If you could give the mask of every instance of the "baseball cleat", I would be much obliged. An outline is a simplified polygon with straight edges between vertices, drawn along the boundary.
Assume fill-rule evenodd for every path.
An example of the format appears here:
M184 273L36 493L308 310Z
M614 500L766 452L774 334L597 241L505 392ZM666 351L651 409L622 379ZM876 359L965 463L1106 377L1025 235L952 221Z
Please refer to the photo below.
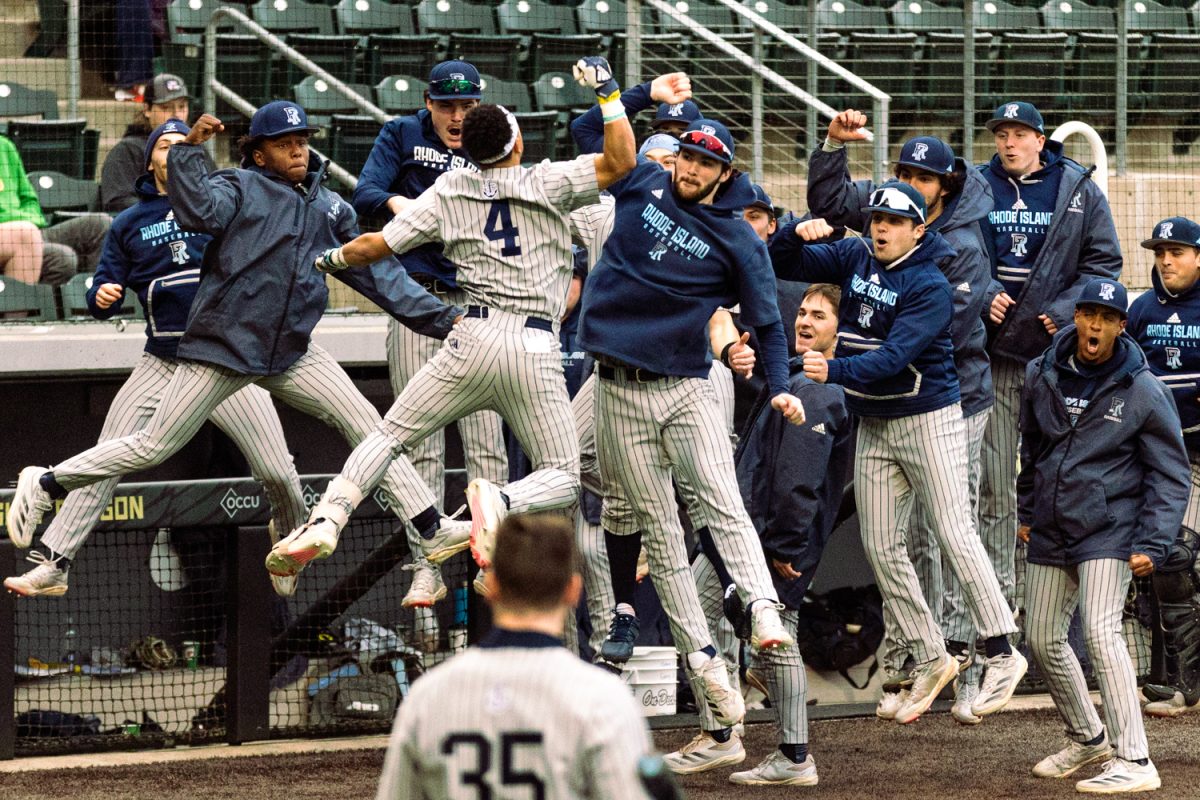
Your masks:
M21 575L4 579L4 586L11 592L24 597L51 596L62 596L68 591L68 569L61 569L57 560L52 560L39 551L35 550L28 553L27 560L37 566Z
M910 689L905 686L894 691L884 690L877 705L875 713L878 718L886 720L894 720L898 712L908 701L910 694Z
M928 710L943 688L958 675L958 661L947 653L943 652L941 656L925 664L919 666L913 673L913 682L909 697L896 713L895 721L902 724L907 724L915 721Z
M1148 760L1145 766L1115 756L1104 764L1101 774L1091 778L1078 781L1075 787L1077 792L1106 794L1151 791L1161 788L1161 779L1154 764Z
M1110 760L1113 756L1113 750L1106 738L1094 746L1069 741L1067 747L1039 761L1032 769L1032 775L1041 778L1062 778L1067 777L1088 764Z
M270 574L288 577L297 575L311 561L327 558L336 548L338 540L337 526L331 521L321 518L301 525L287 537L276 544L266 558L266 567Z
M960 673L970 667L974 662L974 645L959 641L945 640L946 651L955 658L959 663L959 669Z
M405 608L430 608L438 601L446 597L447 591L440 570L436 567L424 562L419 562L406 565L402 568L413 573L410 587L403 599L401 605Z
M475 577L472 583L473 589L477 595L486 599L490 596L486 580L487 571L481 568L477 572Z
M470 548L477 565L485 569L489 567L494 548L496 532L500 524L508 513L508 509L500 490L496 485L484 479L476 478L469 483L466 492L472 518L470 532Z
M794 638L788 632L779 616L778 612L784 606L772 601L760 601L754 603L751 611L752 625L751 646L757 650L784 648L794 645Z
M639 621L635 615L622 613L614 611L609 633L601 644L600 656L611 663L624 664L633 657L634 645L640 630Z
M770 694L767 682L765 676L752 668L747 668L744 677L744 685L760 692L766 699L770 699Z
M982 718L974 714L971 709L971 705L977 696L979 691L977 686L963 683L958 686L951 712L953 719L957 722L964 725L976 725L982 722Z
M439 565L455 555L468 549L470 542L471 522L464 520L460 520L449 517L442 517L438 528L430 539L421 538L421 547L426 559L430 564Z
M1028 667L1027 660L1015 649L1012 653L994 656L986 660L984 676L978 697L974 701L971 708L972 713L981 717L998 711L1009 702Z
M289 576L269 574L270 579L274 590L277 595L283 597L288 597L293 596L297 588L298 576L294 575ZM268 532L273 548L280 540L280 535L275 520L271 519L268 524Z
M600 656L598 654L593 661L593 665L619 677L623 675L623 669L622 665L612 663L605 660Z
M1173 686L1158 684L1148 682L1141 687L1141 692L1143 699L1143 705L1159 701L1170 700L1176 692Z
M671 771L677 774L691 774L703 772L721 767L740 763L745 760L746 753L740 737L731 733L728 741L722 743L713 738L708 732L702 731L677 751L664 755L663 760Z
M34 533L41 522L45 514L53 508L53 500L47 491L41 487L40 478L50 470L36 466L30 466L22 469L18 477L15 493L10 503L7 519L7 532L14 546L23 549L31 545Z
M712 711L718 723L729 727L743 721L745 713L745 706L741 694L730 687L728 670L723 659L719 655L708 658L699 668L691 671L699 681L704 696L704 700Z
M1158 700L1147 703L1143 709L1148 716L1159 717L1172 717L1187 713L1200 711L1200 701L1189 704L1184 695L1176 690L1171 698L1164 700Z
M810 753L804 761L798 764L793 762L777 749L751 770L733 773L728 777L731 783L745 785L795 785L810 786L818 784L818 776L813 758Z

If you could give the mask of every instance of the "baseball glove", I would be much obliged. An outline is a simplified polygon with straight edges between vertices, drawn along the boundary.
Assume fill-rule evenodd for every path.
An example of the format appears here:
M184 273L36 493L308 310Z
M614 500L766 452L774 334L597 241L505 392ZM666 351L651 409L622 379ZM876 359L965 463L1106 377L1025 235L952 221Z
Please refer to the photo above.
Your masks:
M177 662L177 654L169 644L159 637L149 635L134 643L131 647L130 659L133 664L151 670L161 670L168 669Z

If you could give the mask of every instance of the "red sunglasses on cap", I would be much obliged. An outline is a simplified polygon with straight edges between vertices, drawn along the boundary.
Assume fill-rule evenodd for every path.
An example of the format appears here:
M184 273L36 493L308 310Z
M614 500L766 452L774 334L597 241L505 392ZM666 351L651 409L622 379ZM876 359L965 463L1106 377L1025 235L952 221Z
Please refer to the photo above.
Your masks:
M721 155L727 160L731 159L732 155L726 144L714 135L697 130L684 132L679 138L682 144L699 146L715 154Z

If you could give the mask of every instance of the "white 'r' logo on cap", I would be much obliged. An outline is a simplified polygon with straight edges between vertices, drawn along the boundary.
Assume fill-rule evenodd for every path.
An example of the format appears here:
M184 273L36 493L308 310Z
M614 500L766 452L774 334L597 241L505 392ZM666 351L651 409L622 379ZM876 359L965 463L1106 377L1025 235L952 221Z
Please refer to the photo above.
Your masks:
M1172 235L1173 223L1163 223L1160 227L1159 238L1164 239L1169 239Z
M167 91L176 91L180 89L181 85L179 81L172 79L168 79L165 84Z
M450 78L453 80L465 80L465 73L451 73Z
M1100 287L1099 292L1100 298L1107 301L1113 300L1115 290L1115 286L1111 284L1105 284Z
M299 111L296 107L289 106L285 108L285 114L287 122L292 125L298 125L301 123Z
M913 160L918 161L924 161L928 150L928 145L924 143L916 143L913 155Z
M1003 117L1012 119L1017 117L1019 108L1016 103L1006 105Z
M716 135L716 131L713 127L706 125L702 125L700 130L704 133L708 135Z
M668 115L672 117L678 117L682 116L683 112L683 103L676 104L670 105L668 111Z

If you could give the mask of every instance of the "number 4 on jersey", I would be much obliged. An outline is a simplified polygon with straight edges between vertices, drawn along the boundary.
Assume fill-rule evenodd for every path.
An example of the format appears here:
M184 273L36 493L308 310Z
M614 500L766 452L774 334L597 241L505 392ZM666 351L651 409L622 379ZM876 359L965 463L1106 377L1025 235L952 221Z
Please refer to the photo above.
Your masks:
M520 255L522 251L519 242L519 230L513 225L508 200L497 200L492 203L485 225L484 232L490 241L503 240L501 255L506 256L515 256Z

